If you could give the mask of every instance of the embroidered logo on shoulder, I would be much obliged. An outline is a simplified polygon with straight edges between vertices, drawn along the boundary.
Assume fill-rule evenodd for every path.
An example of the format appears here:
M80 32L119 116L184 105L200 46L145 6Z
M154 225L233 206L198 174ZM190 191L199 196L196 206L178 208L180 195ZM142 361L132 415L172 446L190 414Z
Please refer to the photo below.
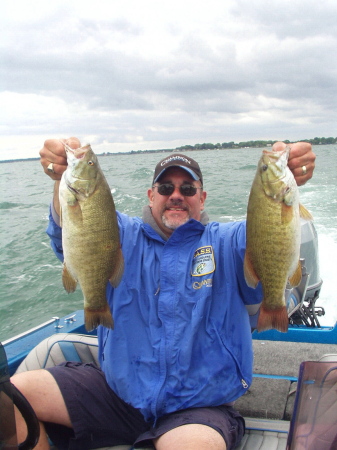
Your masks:
M191 272L192 276L201 276L209 274L215 271L215 264L213 250L212 246L205 246L197 249L193 255L192 268Z

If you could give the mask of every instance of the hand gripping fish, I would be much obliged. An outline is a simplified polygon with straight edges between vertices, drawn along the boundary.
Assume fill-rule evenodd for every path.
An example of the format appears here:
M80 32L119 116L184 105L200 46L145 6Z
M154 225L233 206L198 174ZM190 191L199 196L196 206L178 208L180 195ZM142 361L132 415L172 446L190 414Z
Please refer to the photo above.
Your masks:
M64 259L62 279L64 287L68 293L75 291L78 281L80 285L84 296L85 327L89 331L101 324L107 327L113 328L113 319L106 298L106 286L108 279L113 286L117 287L123 275L124 265L120 242L115 208L111 191L100 167L96 156L89 145L84 146L74 150L65 144L68 166L62 177L59 192L61 214L62 240Z
M258 331L274 328L283 332L288 331L288 317L284 295L287 282L292 286L296 286L300 283L302 275L300 261L299 263L301 235L300 216L308 220L312 219L310 214L299 202L299 196L297 184L287 164L290 148L286 147L283 151L278 152L264 150L258 164L257 171L251 189L247 211L247 240L244 264L244 272L246 281L249 286L255 288L260 280L263 288L263 299L257 326Z

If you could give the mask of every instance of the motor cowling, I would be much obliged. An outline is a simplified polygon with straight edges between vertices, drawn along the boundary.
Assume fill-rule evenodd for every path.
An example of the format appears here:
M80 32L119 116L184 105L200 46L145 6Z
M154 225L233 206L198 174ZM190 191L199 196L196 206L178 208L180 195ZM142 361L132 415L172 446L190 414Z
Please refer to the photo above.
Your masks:
M320 276L319 267L318 236L313 222L301 219L301 236L300 257L302 268L302 278L300 284L293 288L288 286L286 292L286 301L290 323L297 324L304 324L308 326L319 326L318 317L324 315L324 309L314 305L319 296L321 287L323 282Z

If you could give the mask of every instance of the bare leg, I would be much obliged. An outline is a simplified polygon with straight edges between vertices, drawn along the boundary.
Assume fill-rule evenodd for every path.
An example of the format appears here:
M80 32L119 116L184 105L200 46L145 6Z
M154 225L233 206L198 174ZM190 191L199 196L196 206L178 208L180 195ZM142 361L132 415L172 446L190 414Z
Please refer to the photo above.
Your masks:
M47 370L41 369L37 370L24 372L14 375L11 379L12 383L17 387L30 403L36 414L40 422L40 428L41 432L38 444L35 448L40 450L49 449L49 445L44 427L41 422L51 422L67 426L72 427L70 419L63 397L53 376ZM26 425L20 413L16 409L16 424L18 436L18 442L24 441L27 434Z
M203 450L226 450L226 444L222 436L214 429L208 426L199 424L187 424L174 428L161 436L154 441L155 448L158 450L196 450L194 449Z

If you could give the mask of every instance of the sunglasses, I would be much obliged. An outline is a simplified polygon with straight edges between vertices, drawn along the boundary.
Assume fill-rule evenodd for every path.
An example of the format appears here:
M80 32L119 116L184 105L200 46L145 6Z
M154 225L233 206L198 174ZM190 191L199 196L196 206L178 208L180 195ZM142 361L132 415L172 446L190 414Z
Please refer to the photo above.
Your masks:
M165 196L169 196L173 193L175 189L175 185L171 183L162 183L164 184L157 185L153 185L153 188L157 188L159 194ZM184 196L191 197L195 195L197 191L197 189L202 189L202 187L196 187L191 184L184 184L180 186L179 185L179 190L180 194Z

